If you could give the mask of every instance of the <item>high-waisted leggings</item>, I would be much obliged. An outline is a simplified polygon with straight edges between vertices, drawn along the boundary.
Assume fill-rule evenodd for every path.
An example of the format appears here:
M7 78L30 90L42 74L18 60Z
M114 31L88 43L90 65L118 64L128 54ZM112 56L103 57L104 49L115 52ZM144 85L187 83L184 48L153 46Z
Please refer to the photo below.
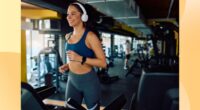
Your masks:
M82 102L82 100L83 98L87 106L87 108L97 108L93 106L99 106L100 97L101 89L99 80L95 71L93 69L89 72L84 74L81 74L81 75L70 72L69 72L67 84L66 89L65 100L68 100L66 99L71 98L78 102L80 105ZM99 109L95 109L93 110L97 110Z

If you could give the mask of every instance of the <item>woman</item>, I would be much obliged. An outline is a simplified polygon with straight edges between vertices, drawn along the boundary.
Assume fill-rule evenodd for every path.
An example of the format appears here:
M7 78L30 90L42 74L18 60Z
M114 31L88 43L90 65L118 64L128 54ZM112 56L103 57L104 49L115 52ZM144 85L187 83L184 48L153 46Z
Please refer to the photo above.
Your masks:
M88 109L93 110L99 110L100 92L100 84L97 76L93 68L93 66L95 66L105 68L106 66L106 61L104 53L100 42L96 34L93 33L93 32L86 28L86 23L88 20L87 13L83 5L77 2L70 4L67 11L67 20L69 24L69 26L73 27L73 32L69 34L66 35L67 49L67 53L66 57L68 57L69 61L68 63L63 65L60 68L59 66L59 70L62 74L64 71L70 70L68 77L68 80L66 88L66 92L65 101L69 98L71 98L78 102L80 105L82 102L83 97ZM67 107L67 102L66 105Z
M131 52L131 45L129 40L126 40L125 45L125 55L124 68L126 70L129 68L128 63L129 60L131 55L130 56Z

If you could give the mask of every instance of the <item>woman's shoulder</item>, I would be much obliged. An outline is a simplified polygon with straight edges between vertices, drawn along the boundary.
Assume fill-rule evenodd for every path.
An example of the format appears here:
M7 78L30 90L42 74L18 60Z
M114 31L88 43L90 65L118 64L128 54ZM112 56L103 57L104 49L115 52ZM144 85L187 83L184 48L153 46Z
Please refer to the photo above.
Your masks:
M87 38L91 39L95 39L98 38L98 35L92 31L88 31Z
M92 43L99 41L100 41L100 39L93 31L89 31L87 35L86 41L87 40L90 42L94 42Z
M69 34L68 32L65 36L66 41L67 40L71 37L72 33L71 31Z
M94 32L89 30L88 32L88 36L95 36L95 33Z

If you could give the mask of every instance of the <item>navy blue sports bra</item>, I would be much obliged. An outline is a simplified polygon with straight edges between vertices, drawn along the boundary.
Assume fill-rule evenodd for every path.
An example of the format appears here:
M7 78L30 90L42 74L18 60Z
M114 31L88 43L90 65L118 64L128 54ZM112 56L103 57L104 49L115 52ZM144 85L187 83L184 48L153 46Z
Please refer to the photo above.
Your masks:
M76 43L70 44L71 43L67 43L68 39L70 39L71 35L69 37L66 42L65 46L65 50L68 51L68 50L72 50L80 55L85 57L94 58L95 56L93 51L86 46L85 42L87 34L89 31L90 30L86 29L83 35L80 40Z

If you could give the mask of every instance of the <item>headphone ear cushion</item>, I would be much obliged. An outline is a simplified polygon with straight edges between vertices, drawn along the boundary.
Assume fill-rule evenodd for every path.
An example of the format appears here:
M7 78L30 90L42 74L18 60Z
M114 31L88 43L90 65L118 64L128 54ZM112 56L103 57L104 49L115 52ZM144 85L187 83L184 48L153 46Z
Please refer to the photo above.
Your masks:
M88 20L88 15L87 14L83 14L81 17L81 18L83 22L87 22Z

